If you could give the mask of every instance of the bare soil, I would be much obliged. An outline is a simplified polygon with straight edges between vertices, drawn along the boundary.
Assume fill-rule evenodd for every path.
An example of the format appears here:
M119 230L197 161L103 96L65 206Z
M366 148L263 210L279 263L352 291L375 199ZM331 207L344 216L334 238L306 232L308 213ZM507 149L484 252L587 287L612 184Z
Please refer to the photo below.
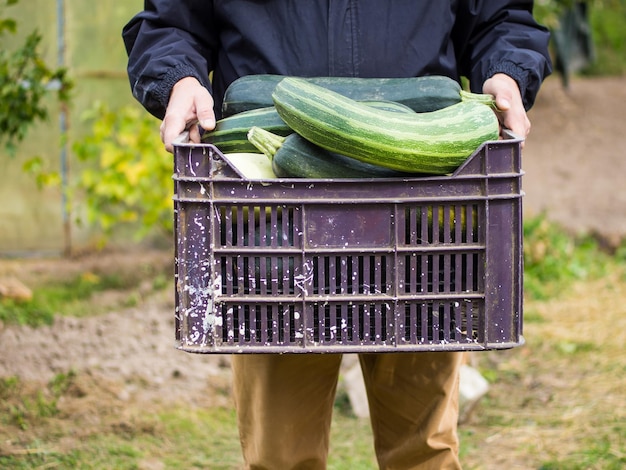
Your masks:
M535 105L529 113L532 125L532 130L524 148L523 157L525 198L524 203L528 215L545 212L549 218L576 232L594 233L613 246L626 235L626 191L622 176L626 170L625 145L621 138L626 130L626 108L621 104L626 103L626 77L612 78L578 79L573 80L568 91L562 88L559 78L551 77L544 84Z
M230 382L228 357L187 354L174 350L173 288L155 294L145 295L135 307L119 308L111 297L103 296L95 301L112 306L109 313L83 318L58 317L52 326L34 328L0 325L0 377L18 376L33 386L47 382L59 373L77 372L73 393L64 395L65 426L73 426L72 420L83 426L124 426L125 418L132 420L132 408L161 406L173 402L193 404L200 406L230 406L229 391ZM546 212L548 218L575 232L592 232L614 248L626 235L626 188L623 182L626 166L623 143L620 138L626 130L626 78L573 79L569 90L564 90L558 78L551 78L545 84L535 106L529 114L534 128L524 148L524 205L527 216ZM166 266L172 263L171 254L162 252L102 253L63 259L0 260L0 276L15 276L28 285L35 286L47 277L97 270L133 270L143 262ZM515 447L514 439L524 439L525 435L494 436L488 448L494 462ZM575 364L567 364L568 369L556 377L541 376L552 387L564 387L582 380ZM0 442L0 452L11 452L11 442ZM581 305L577 303L579 309L594 308L595 299L589 296L589 306ZM626 305L625 299L613 299L617 305ZM12 431L0 428L0 435L5 436ZM73 438L80 439L81 431L76 431ZM501 438L502 445L499 449L496 441ZM115 420L106 420L105 416L114 416ZM71 449L72 441L65 443Z

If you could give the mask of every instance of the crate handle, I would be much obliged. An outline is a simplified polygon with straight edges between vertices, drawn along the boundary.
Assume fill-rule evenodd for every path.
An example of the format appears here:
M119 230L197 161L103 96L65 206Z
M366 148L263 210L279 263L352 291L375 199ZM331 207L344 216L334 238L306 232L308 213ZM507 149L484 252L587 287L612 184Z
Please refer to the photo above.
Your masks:
M173 141L173 145L178 145L185 144L189 143L189 131L187 130L185 131L184 131L176 137Z

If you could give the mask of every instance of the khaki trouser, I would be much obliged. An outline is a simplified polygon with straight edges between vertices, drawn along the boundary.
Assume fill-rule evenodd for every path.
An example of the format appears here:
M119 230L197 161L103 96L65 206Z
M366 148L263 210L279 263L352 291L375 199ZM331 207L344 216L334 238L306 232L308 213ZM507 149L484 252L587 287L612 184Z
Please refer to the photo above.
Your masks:
M234 393L242 448L246 469L289 470L310 470L325 469L329 445L329 430L341 360L340 354L288 354L282 355L269 354L265 355L233 355ZM368 395L375 450L380 468L387 470L413 469L436 470L461 468L458 459L458 440L456 431L458 412L458 384L462 353L401 353L363 354L359 356Z

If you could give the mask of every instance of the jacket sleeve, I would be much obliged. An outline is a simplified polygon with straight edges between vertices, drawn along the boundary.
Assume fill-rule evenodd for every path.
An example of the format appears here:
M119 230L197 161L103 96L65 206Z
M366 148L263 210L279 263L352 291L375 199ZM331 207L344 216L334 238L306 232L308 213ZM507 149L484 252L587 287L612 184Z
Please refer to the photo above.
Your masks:
M127 69L133 96L152 114L160 119L164 116L172 87L180 79L189 76L195 77L210 90L209 72L213 67L216 46L215 31L213 27L212 2L200 0L183 0L174 2L170 0L146 0L144 10L131 19L129 23L123 28L122 35L128 56L128 65Z
M462 2L466 11L457 16L468 20L458 23L453 34L458 53L457 59L459 63L461 74L469 78L472 91L481 92L484 81L497 73L504 73L515 79L520 89L525 108L530 109L533 105L543 79L553 71L548 49L549 33L546 28L537 24L532 15L533 1L502 1L484 0Z

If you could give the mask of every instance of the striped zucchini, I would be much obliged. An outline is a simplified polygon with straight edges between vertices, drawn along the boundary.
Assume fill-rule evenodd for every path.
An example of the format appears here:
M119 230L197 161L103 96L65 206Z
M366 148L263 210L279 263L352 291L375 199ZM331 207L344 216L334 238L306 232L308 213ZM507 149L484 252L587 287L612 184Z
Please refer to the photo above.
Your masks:
M254 153L258 150L248 141L247 134L251 127L257 126L281 136L285 136L294 132L281 118L273 105L272 106L243 112L217 121L216 126L213 130L206 132L202 135L202 142L214 144L224 153ZM382 100L372 100L362 102L374 108L390 111L414 113L412 109L405 105L394 102Z
M408 106L404 104L392 101L386 100L360 100L361 103L376 109L397 112L414 113L414 110Z
M497 139L499 134L499 125L497 117L490 107L479 100L464 101L433 112L411 114L372 109L368 106L300 78L286 77L276 86L273 95L274 104L280 116L293 130L315 144L332 152L348 156L367 163L411 173L446 174L452 172L484 142Z
M310 77L305 80L333 91L358 101L372 100L379 101L390 101L403 104L418 112L428 112L446 107L461 101L460 91L462 87L454 80L445 76L434 75L430 76L399 78L328 77ZM276 86L286 76L267 74L241 76L229 85L224 96L221 114L225 117L252 109L267 107L273 105L272 94Z

